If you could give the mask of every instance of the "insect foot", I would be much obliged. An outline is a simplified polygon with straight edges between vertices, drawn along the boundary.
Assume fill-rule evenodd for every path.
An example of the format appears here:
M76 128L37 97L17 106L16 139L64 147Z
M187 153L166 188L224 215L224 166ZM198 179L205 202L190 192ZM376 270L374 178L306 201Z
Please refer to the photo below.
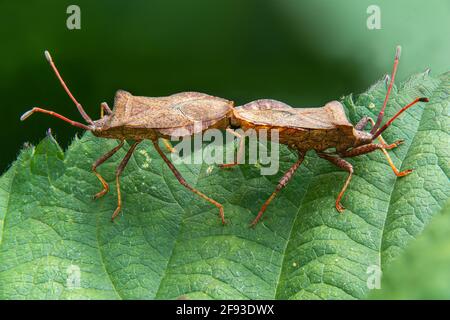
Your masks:
M102 190L94 195L93 198L95 200L96 200L102 197L107 193L109 192L109 186L107 183Z
M336 202L336 208L339 213L343 213L345 211L345 207L341 204L338 202Z
M413 170L412 169L408 169L397 173L395 173L397 177L403 177L413 172Z
M402 139L398 140L396 140L396 141L388 145L384 145L384 148L388 150L394 149L395 148L404 143L404 140Z

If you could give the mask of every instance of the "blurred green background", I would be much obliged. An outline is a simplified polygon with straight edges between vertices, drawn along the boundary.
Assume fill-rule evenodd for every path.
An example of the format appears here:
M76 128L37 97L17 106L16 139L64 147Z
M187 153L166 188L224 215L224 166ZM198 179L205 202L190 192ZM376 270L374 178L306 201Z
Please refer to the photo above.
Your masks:
M360 93L391 69L395 46L399 43L403 48L398 79L430 67L435 74L449 70L450 44L450 2L446 0L387 0L383 1L347 0L338 1L326 0L241 0L87 1L2 1L0 5L0 28L2 47L0 54L1 77L0 81L2 117L0 171L4 171L15 158L24 142L37 143L45 134L46 128L51 128L62 146L66 147L78 130L57 119L38 113L22 124L19 120L20 114L34 106L49 108L75 120L82 120L76 109L59 85L43 57L43 50L49 49L63 76L74 94L93 118L98 118L100 102L105 101L112 105L115 90L122 88L137 95L160 96L182 91L195 90L234 100L238 105L260 98L274 98L296 106L317 106L351 92ZM66 26L67 6L75 4L81 8L81 30L68 30ZM381 10L381 30L369 30L365 24L369 15L366 11L369 5L378 5Z

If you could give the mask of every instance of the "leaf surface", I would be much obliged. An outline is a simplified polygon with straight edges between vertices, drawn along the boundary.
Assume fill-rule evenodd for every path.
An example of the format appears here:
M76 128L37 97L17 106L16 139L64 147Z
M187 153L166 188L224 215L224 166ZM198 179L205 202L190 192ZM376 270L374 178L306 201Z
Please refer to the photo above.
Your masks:
M310 152L290 183L270 205L262 222L253 230L247 226L275 187L280 177L295 161L294 153L281 147L280 172L273 176L261 176L259 165L245 165L227 170L207 165L176 165L188 182L224 205L228 225L222 226L215 208L193 195L179 184L148 141L139 145L121 178L124 209L116 223L109 222L116 205L116 193L114 189L115 170L126 151L125 147L98 169L111 185L111 192L95 202L91 196L100 190L100 184L90 170L94 161L116 145L115 141L95 138L90 133L76 139L64 154L52 137L47 137L37 146L24 149L17 160L0 179L0 299L173 299L183 296L192 299L356 299L365 297L369 291L367 269L374 266L384 270L411 240L415 239L449 197L449 73L434 78L424 73L415 75L395 89L385 115L389 118L404 105L419 96L428 96L431 102L408 110L383 136L388 142L405 138L405 144L390 153L399 169L413 168L414 172L405 178L396 178L380 151L350 159L356 173L343 200L346 211L341 215L334 209L334 202L347 174ZM349 96L342 98L351 122L355 123L364 115L376 116L384 98L387 86L381 81L354 100Z
M381 285L381 290L371 291L369 297L373 299L414 299L429 300L444 299L448 300L450 297L450 273L448 272L450 263L450 243L449 239L450 229L450 202L444 206L441 213L437 215L415 242L402 253L398 260L394 261L383 275Z

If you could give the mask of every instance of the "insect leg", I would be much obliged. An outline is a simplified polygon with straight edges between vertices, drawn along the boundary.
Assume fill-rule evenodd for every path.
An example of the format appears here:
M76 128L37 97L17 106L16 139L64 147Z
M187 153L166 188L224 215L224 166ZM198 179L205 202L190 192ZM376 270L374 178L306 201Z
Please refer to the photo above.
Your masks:
M364 130L368 123L370 122L373 127L375 124L374 120L370 117L369 116L365 116L355 125L355 129L360 130ZM388 149L389 150L394 148L403 143L403 140L397 140L395 143L388 145L382 137L380 134L378 137L378 139L380 142L384 147L384 149Z
M142 140L141 140L134 142L121 162L116 170L116 182L117 194L118 202L117 207L114 212L111 218L112 222L117 215L118 215L121 210L122 206L121 195L120 186L120 182L119 178L121 174L126 166L132 154L137 146Z
M401 172L397 169L386 149L390 149L394 148L390 146L394 145L394 147L395 147L403 143L403 140L399 140L388 146L384 139L381 135L380 136L379 134L378 139L384 147L384 148L379 149L382 151L386 158L389 164L396 176L400 177L405 176L412 172L412 170L410 169L405 170ZM373 127L375 124L374 120L372 118L368 118L371 123Z
M373 143L354 148L348 151L341 152L339 156L346 157L352 157L361 155L369 153L379 149L383 152L388 161L389 164L396 176L401 177L406 176L413 171L409 169L403 171L399 171L396 167L391 158L385 149L390 150L402 143L404 141L399 140L389 145L385 145L384 140L380 140L384 143L380 144Z
M113 155L123 146L124 142L124 140L122 140L118 145L98 159L94 164L93 162L92 169L93 173L95 174L100 181L103 187L101 191L94 195L94 199L97 199L103 196L109 191L109 187L107 182L104 179L96 170L97 167L106 161Z
M412 169L408 169L403 171L399 171L396 167L386 149L384 148L379 149L382 151L386 158L390 166L397 177L401 177L405 176L409 174L413 171ZM380 136L379 135L379 140L384 144L385 144L384 139ZM400 143L402 142L400 139Z
M335 204L336 208L339 212L342 212L346 209L341 205L341 200L351 180L353 172L353 167L350 163L345 160L341 158L322 153L318 153L318 156L322 158L327 160L336 166L347 171L349 174L336 200Z
M108 115L112 114L112 110L111 110L106 102L102 102L101 105L100 114L100 118L103 118L104 114Z
M238 133L234 130L229 127L225 129L227 130L226 131L235 136L238 138L241 138L242 136L242 135Z
M392 144L388 145L385 141L381 135L377 136L381 144L381 148L378 148L382 151L394 173L399 177L404 176L412 172L412 170L406 170L402 172L401 172L397 169L390 156L386 150L389 150L394 148L403 143L403 140L398 140ZM365 123L364 124L362 130L369 121L374 127L375 123L374 121L371 117L365 116L358 122L357 127L360 123L362 124L364 119Z
M152 142L156 150L164 161L180 183L189 190L205 200L209 202L215 206L219 209L219 214L223 224L225 224L224 212L223 207L221 204L202 193L188 184L184 178L182 177L180 173L170 161L160 148L157 139L153 140L152 141Z
M374 126L374 121L368 116L363 116L355 126L355 129L358 130L364 130L364 129L367 125L371 119Z
M239 142L239 144L237 156L234 162L232 163L224 164L220 164L219 167L222 168L230 168L235 166L241 163L242 157L244 156L245 144L245 137L231 129L232 128L227 128L226 131L230 133L240 139Z
M176 151L176 150L172 145L168 139L163 138L162 140L165 147L170 153L175 153Z
M368 123L370 122L373 128L374 124L375 126L375 122L371 117L367 116L365 116L355 125L355 129L358 130L364 130ZM404 141L402 140L398 140L394 143L390 145L387 145L384 139L380 136L378 136L378 139L380 142L384 147L382 150L387 149L391 149L399 145ZM390 157L388 156L389 157L388 162L390 158Z
M267 208L267 207L276 196L281 189L284 188L293 176L296 171L303 161L304 159L304 154L303 152L299 152L297 161L295 162L281 178L278 183L274 191L270 196L264 203L255 219L252 221L250 226L255 226L260 219Z

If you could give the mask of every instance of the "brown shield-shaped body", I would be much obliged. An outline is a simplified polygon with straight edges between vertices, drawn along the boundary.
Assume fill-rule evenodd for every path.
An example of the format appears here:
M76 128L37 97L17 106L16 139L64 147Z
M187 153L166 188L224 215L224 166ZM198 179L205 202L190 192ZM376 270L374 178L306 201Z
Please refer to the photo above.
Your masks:
M338 150L344 150L354 145L355 140L353 127L346 117L342 104L337 101L333 101L320 108L294 108L284 103L275 100L263 99L251 102L233 109L233 125L241 127L244 130L253 129L258 132L262 130L278 130L279 134L279 142L299 150L308 150L312 149L320 151L330 148L335 148Z
M116 93L112 114L106 115L94 124L98 129L94 130L95 135L101 137L123 139L154 139L158 137L169 138L175 136L180 137L199 133L209 128L226 128L233 108L233 102L225 99L196 92L183 92L164 97L150 97L134 96L128 92L120 90Z

